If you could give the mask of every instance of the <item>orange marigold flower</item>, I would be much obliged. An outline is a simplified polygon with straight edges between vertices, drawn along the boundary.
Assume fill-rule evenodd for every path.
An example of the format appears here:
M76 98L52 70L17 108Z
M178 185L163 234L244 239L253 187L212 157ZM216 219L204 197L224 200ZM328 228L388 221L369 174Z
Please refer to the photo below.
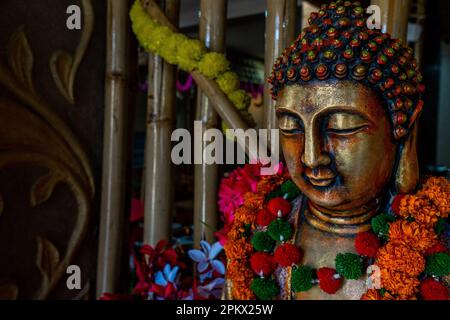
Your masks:
M403 244L412 248L416 250L421 253L425 252L430 247L435 244L437 237L434 231L416 222L409 222L405 220L399 220L390 224L389 233L389 241L392 243Z
M413 215L423 204L423 199L417 196L413 195L406 195L401 198L399 206L399 216L403 218L407 218Z
M255 223L257 215L257 212L255 212L249 208L245 206L242 206L235 210L235 220L244 224L251 224Z
M226 277L228 281L231 281L232 291L233 298L240 300L250 300L255 298L253 293L250 289L250 284L252 280L254 275L248 263L243 262L236 260L228 262L227 266Z
M240 285L236 285L236 287L233 283L232 292L233 298L237 300L254 300L255 298L255 296L253 292L250 288L250 284Z
M252 245L247 242L246 239L242 238L234 241L228 241L225 245L224 247L227 258L232 260L239 259L243 259L248 258L248 256L252 253L253 249Z
M377 265L381 268L397 271L405 273L410 276L418 276L425 268L425 260L423 256L418 252L405 245L393 243L389 243L381 248L378 253L377 258Z
M227 236L230 241L240 239L245 231L244 225L243 224L236 221L234 221L229 232L228 231Z
M420 283L416 277L412 277L404 273L387 269L381 269L381 279L382 287L384 288L393 294L403 296L412 296L418 291L418 287Z
M253 272L248 264L248 263L243 262L238 260L232 260L227 263L226 274L227 279L228 279L234 282L241 283L245 282L250 281L253 279Z
M423 186L421 190L417 194L418 196L429 199L436 207L440 214L440 217L447 218L450 212L450 181L443 177L430 177Z
M361 296L360 300L382 300L382 297L378 290L374 289L369 289L368 291Z
M263 194L267 194L273 190L277 188L287 180L287 177L283 175L284 176L276 175L273 175L269 176L263 176L259 182L258 183L257 187L257 191L263 193Z
M264 204L264 200L265 198L263 194L257 193L247 192L244 196L244 206L255 212L258 212L263 208Z
M257 192L265 195L269 194L273 189L274 191L274 187L275 186L271 185L270 181L266 179L262 179L262 180L258 182L257 187Z
M415 295L409 296L400 295L394 296L392 295L388 292L386 292L383 297L382 300L417 300L417 297Z

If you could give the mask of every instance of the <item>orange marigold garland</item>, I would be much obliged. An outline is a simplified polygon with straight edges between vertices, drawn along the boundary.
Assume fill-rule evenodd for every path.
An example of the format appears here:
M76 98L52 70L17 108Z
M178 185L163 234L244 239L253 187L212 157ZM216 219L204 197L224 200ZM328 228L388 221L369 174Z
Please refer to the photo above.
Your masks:
M289 177L285 168L280 164L277 174L270 176L258 176L258 181L256 187L256 192L248 192L243 195L243 205L235 210L234 215L234 219L229 227L229 231L227 235L227 241L224 247L228 260L226 277L232 284L232 292L233 298L240 300L250 300L255 299L255 294L251 289L255 274L250 263L250 259L253 255L254 251L251 241L251 234L256 230L256 222L258 215L264 208L266 198L268 194L283 184ZM255 268L255 260L253 263Z
M443 264L450 260L447 254L447 249L439 241L435 229L438 223L449 216L450 208L450 183L447 179L440 177L429 177L418 192L412 195L398 195L393 200L391 209L396 215L396 221L390 222L388 228L388 240L378 252L375 264L381 268L381 290L370 289L360 298L364 300L399 300L416 299L417 292L422 299L448 299L448 292L443 289L442 281L436 275L431 281L429 277L425 279L423 275L426 268L436 270L427 264L437 261L433 255L440 254L439 261ZM449 265L439 265L437 270L449 270ZM428 259L429 256L435 259Z
M293 266L293 291L309 290L315 280L325 292L332 294L338 290L347 274L362 273L363 262L374 262L381 270L381 290L370 289L360 298L364 300L406 300L417 299L417 295L424 299L444 299L442 279L446 276L442 270L449 270L450 266L444 265L450 261L446 248L439 240L435 230L442 220L448 217L450 206L450 184L445 178L432 178L428 179L415 195L401 195L394 197L390 212L385 214L393 219L386 219L386 232L376 234L369 232L358 235L355 240L355 249L361 255L349 254L339 254L341 259L336 261L336 269L322 268L321 278L314 280L314 272L306 266ZM298 193L293 189L290 199L289 192L283 195L287 189L292 188L287 171L282 167L276 175L260 177L256 185L256 192L248 192L243 195L243 205L234 211L234 220L227 226L227 241L224 247L228 259L227 278L232 284L231 293L235 299L246 300L258 298L265 299L275 298L278 288L272 274L277 265L283 267L290 266L298 263L299 258L287 261L286 255L279 255L281 248L290 246L283 235L288 234L283 217L287 215L291 205L283 197L291 201ZM270 238L281 238L276 247L267 246L257 249L262 251L256 252L252 244L253 234ZM272 233L268 236L267 227L277 221L277 228L270 228ZM273 230L281 233L274 235ZM278 255L274 255L278 248ZM297 255L288 254L289 257Z

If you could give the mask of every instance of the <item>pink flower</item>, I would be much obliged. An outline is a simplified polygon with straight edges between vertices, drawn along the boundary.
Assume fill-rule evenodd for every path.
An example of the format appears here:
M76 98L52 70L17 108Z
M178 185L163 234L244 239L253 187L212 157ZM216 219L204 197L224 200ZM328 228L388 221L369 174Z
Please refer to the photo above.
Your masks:
M227 235L231 228L231 226L230 224L226 224L221 230L215 232L214 234L217 239L218 239L219 243L223 246L225 245L228 239Z
M260 179L259 173L261 165L257 164L253 165L248 164L241 168L238 168L231 172L227 177L222 179L219 191L219 209L222 213L222 219L226 226L234 221L234 212L238 207L242 206L244 201L243 197L246 192L256 192L257 184Z

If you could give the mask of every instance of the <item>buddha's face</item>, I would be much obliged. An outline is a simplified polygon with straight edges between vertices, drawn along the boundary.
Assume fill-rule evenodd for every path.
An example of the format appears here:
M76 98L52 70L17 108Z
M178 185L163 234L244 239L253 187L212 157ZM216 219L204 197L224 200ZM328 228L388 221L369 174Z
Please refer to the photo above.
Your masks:
M376 94L371 90L360 84L348 81L332 83L317 82L302 86L298 85L287 86L278 94L277 111L278 124L281 132L281 142L285 158L292 178L307 198L317 206L331 210L341 211L356 209L370 202L380 196L390 180L394 167L397 145L392 136L392 128L385 108Z

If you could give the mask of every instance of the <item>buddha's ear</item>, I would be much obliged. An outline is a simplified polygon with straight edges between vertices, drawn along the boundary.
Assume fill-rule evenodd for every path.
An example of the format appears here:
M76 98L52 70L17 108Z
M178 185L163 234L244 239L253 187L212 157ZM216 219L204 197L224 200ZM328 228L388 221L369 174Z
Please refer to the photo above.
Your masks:
M416 187L419 180L419 169L417 151L417 122L411 129L410 133L402 148L399 161L398 166L396 173L396 186L397 192L402 194L409 193L415 190Z

